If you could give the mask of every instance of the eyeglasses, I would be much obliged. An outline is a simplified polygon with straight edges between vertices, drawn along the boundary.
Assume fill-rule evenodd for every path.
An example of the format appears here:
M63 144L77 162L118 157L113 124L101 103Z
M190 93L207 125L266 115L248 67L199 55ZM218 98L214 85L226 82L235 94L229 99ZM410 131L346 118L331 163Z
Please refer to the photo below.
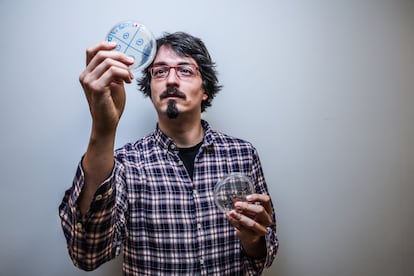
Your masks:
M169 75L171 69L174 69L177 77L182 80L186 80L192 78L198 74L198 68L196 65L192 64L184 64L175 66L161 65L156 65L149 68L149 71L153 79L161 80L166 79Z

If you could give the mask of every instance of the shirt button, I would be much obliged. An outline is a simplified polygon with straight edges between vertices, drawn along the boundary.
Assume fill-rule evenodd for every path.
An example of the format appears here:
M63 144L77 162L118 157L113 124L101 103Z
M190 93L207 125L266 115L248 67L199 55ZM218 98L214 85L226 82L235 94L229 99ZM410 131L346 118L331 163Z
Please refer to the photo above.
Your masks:
M202 229L202 225L200 223L198 224L197 225L198 230L201 230Z
M95 199L97 201L101 200L102 199L102 195L100 194L96 196Z
M113 191L113 190L114 189L110 188L107 193L107 195L111 195Z
M178 165L180 166L184 164L183 163L180 159L180 161L178 161Z
M200 265L204 265L204 259L202 258L199 259Z
M193 196L196 197L198 196L197 190L193 190Z
M176 149L176 145L175 144L171 144L170 147L171 150L175 150Z
M82 223L78 222L75 226L75 227L77 230L81 230L83 226Z

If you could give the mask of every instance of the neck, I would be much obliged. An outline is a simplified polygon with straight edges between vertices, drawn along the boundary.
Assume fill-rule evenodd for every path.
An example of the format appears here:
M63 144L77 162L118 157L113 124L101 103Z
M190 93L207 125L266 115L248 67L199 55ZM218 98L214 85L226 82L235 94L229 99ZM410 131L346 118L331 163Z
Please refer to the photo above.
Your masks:
M203 138L204 132L201 122L201 116L190 120L186 120L178 118L174 119L164 118L163 119L159 118L159 127L161 131L162 131L175 142L177 146L183 148L190 147L196 145L201 142Z

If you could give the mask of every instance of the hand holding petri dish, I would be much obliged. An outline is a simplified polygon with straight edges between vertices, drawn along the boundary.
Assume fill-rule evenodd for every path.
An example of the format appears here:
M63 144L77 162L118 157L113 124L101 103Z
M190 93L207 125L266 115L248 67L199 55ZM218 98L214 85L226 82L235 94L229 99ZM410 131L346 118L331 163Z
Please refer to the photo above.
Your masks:
M130 20L121 22L114 26L109 32L106 37L106 41L118 43L115 50L122 52L132 58L135 62L129 67L134 71L138 71L148 66L154 59L156 52L156 40L152 33L146 26L135 21Z
M234 203L238 201L247 201L246 196L254 193L253 184L250 178L240 173L231 173L217 183L214 192L214 196L216 204L224 213L234 210Z

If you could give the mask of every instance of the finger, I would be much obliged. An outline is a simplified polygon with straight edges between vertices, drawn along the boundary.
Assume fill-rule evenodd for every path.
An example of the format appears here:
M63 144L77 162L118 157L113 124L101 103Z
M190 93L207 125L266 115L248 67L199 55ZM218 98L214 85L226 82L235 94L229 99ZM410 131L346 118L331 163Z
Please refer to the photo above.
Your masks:
M87 72L91 72L95 70L95 68L102 64L102 63L106 65L106 66L111 65L116 65L122 67L128 67L133 64L134 60L130 58L126 55L120 52L116 51L100 51L95 54L95 55L90 61L87 66L86 69Z
M273 223L270 215L265 208L261 205L248 203L249 202L243 202L239 201L234 204L236 211L260 223L267 226L271 226Z
M129 71L118 67L111 67L103 73L99 78L91 78L91 82L87 81L85 83L87 88L93 91L103 91L103 89L109 87L112 83L122 84L123 81L130 83L131 79Z
M268 233L266 227L248 217L238 213L235 211L230 211L228 214L228 219L231 224L237 229L242 232L244 231L248 231L253 232L258 235L264 235Z
M251 203L255 202L259 202L266 210L271 216L272 212L272 208L270 196L263 194L251 194L246 197L247 201Z
M130 82L133 78L133 76L129 69L128 65L125 64L117 60L108 57L102 62L94 68L95 69L91 72L91 76L93 79L97 79L104 75L104 73L109 73L114 75L115 79L119 79L120 78L127 82Z
M98 52L103 50L107 50L107 51L115 49L117 43L111 42L102 41L102 42L96 44L90 47L86 50L86 64L88 65Z
M83 86L94 91L100 91L103 87L107 87L114 81L118 83L122 83L124 81L131 84L133 78L134 78L127 65L121 62L110 57L112 55L106 54L100 54L103 56L109 56L94 67L97 59L94 59L81 74L79 79Z

